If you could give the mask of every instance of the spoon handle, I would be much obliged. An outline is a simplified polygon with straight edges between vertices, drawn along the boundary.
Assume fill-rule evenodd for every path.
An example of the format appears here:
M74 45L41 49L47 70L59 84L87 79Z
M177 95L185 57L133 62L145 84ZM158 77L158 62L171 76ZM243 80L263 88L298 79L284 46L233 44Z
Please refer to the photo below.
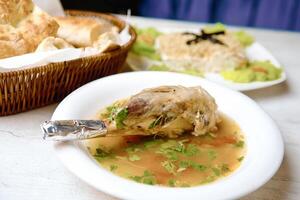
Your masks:
M97 137L102 137L106 135L107 133L107 128L104 122L100 120L56 120L52 121L46 121L40 125L44 134L43 139L48 140L61 141L80 140L89 139Z

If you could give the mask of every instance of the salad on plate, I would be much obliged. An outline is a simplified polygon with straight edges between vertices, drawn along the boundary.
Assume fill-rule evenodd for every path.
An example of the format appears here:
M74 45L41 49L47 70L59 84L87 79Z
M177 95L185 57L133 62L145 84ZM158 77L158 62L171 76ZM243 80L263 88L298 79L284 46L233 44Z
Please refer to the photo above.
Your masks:
M136 71L144 70L157 71L169 71L183 73L202 77L228 86L234 89L241 90L246 90L259 88L269 86L281 82L285 80L285 75L282 68L269 52L265 49L249 34L243 30L237 31L228 30L221 22L214 25L204 27L199 31L192 32L182 31L171 31L173 30L161 31L153 27L143 28L136 28L138 37L128 57L127 62L132 69Z

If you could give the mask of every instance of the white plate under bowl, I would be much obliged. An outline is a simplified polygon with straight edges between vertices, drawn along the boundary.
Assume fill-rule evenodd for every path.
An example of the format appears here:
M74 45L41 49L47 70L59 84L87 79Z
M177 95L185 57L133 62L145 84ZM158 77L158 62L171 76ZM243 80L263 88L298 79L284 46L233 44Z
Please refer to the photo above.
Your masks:
M236 199L256 190L269 180L275 173L279 167L282 161L284 150L282 137L276 125L272 120L253 100L242 94L197 77L175 73L165 72L130 72L106 77L92 82L83 86L72 93L61 102L53 114L52 120L65 119L89 119L96 115L98 110L110 104L116 100L132 95L146 88L164 85L202 86L215 98L220 110L235 120L240 126L245 135L247 149L247 153L240 167L230 175L222 179L212 183L195 187L187 188L171 188L159 186L151 186L137 183L117 176L102 168L87 152L81 142L69 143L55 143L54 147L57 154L60 159L68 169L85 182L99 190L122 199L143 200L190 199Z
M286 81L286 74L283 68L278 61L264 46L257 42L255 42L250 46L245 49L247 58L251 61L270 61L275 67L283 69L282 72L281 77L277 80L261 82L259 81L247 83L236 83L229 80L225 80L219 73L209 73L205 74L205 78L216 83L223 85L232 89L240 91L245 91L258 89L272 86L280 83ZM132 70L137 71L145 71L150 66L158 62L142 56L138 56L133 54L134 53L129 53L126 61ZM164 33L177 32L186 32L184 31L198 32L198 29L172 28L159 28L159 32L160 31Z

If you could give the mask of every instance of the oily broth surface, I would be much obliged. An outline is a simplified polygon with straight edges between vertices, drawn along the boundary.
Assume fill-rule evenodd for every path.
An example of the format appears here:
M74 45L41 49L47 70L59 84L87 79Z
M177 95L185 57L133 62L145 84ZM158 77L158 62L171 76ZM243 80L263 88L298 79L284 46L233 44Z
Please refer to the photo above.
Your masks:
M230 118L222 114L221 116L222 122L218 124L218 131L212 134L197 137L187 134L175 139L148 137L125 136L127 137L110 137L93 139L85 142L90 152L103 167L122 177L131 179L142 183L176 187L183 187L194 186L214 181L230 174L239 167L246 152L244 142L244 138L238 125ZM167 147L175 143L175 148L169 152L175 152L177 158L168 155L168 150L162 149L162 147Z

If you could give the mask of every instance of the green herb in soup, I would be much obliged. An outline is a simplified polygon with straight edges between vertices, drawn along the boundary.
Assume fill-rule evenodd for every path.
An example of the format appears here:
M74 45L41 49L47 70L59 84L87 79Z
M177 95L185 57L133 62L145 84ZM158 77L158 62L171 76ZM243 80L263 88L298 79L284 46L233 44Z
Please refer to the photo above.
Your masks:
M218 123L218 131L199 136L194 136L190 134L185 134L177 138L161 138L154 136L135 136L113 137L99 138L88 141L87 144L89 151L102 166L117 175L134 181L140 183L151 185L159 185L171 187L191 187L212 182L228 175L238 168L243 160L245 155L245 142L240 129L234 121L224 115L221 115L222 122ZM158 118L153 124L154 127L159 122ZM126 115L122 113L120 122ZM112 118L114 118L119 114L113 114Z

